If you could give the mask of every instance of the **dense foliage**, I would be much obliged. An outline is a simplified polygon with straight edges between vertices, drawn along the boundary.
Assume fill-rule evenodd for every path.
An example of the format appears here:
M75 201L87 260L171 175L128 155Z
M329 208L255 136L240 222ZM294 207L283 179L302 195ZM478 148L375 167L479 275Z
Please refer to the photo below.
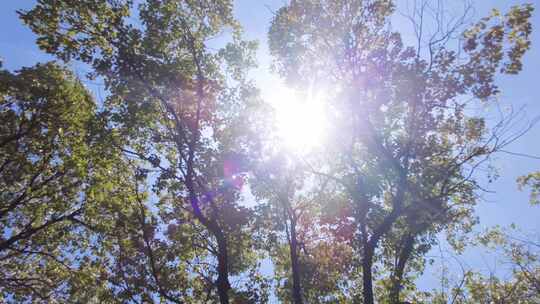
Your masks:
M492 156L523 134L513 130L513 117L507 117L494 126L468 109L479 104L496 103L498 75L519 73L524 55L530 46L532 5L515 6L505 13L496 11L467 28L463 17L443 26L438 12L431 26L438 30L426 35L418 10L411 16L418 44L409 46L391 25L396 3L388 0L292 0L274 13L268 36L275 71L297 90L305 92L322 87L329 128L319 146L304 154L284 148L273 130L272 111L247 73L255 66L256 42L245 40L230 0L96 0L74 1L39 0L32 10L18 12L23 22L36 34L38 47L65 63L84 64L90 71L86 78L105 83L106 99L98 103L79 78L58 62L45 63L15 71L0 70L0 301L12 303L266 303L274 299L282 303L538 303L540 291L539 245L533 242L517 241L500 229L478 236L475 245L501 249L514 267L509 280L470 270L447 292L417 290L415 281L428 264L427 255L443 233L454 250L461 253L477 219L474 212L481 186L478 171ZM538 172L519 179L520 186L532 186L532 202L538 202ZM433 9L424 0L422 9Z

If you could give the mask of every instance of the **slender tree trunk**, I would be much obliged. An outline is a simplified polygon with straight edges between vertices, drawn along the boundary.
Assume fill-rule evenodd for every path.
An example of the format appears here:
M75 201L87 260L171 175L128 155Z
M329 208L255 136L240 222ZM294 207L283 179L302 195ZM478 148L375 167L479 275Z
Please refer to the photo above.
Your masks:
M229 304L229 291L231 287L228 278L228 250L227 241L222 229L216 221L205 217L202 213L199 206L196 197L192 195L191 202L196 216L202 223L214 236L218 244L218 277L216 283L220 300L220 304ZM191 145L190 153L188 159L188 168L186 181L191 184L187 186L190 193L194 194L193 187L193 170L192 166L193 162L196 143L198 143L200 134L200 124L201 109L205 99L204 88L204 84L206 80L201 65L200 55L195 46L195 39L188 30L189 38L189 46L193 60L196 66L197 74L197 96L198 98L196 114L196 124L194 136Z
M370 244L364 244L364 253L362 261L362 270L363 278L362 276L363 284L363 298L364 304L374 304L373 287L372 268L374 249Z
M390 292L390 304L400 304L400 293L401 292L404 269L409 259L414 246L414 241L415 239L413 235L410 234L405 238L404 245L399 254L397 263L396 267L392 276L392 284Z
M374 230L372 236L368 239L365 223L361 223L362 238L364 250L362 259L363 285L363 296L364 304L374 304L373 287L372 268L374 252L378 245L379 240L390 230L395 222L401 215L406 185L406 171L400 171L400 183L395 197L393 201L393 209L384 219L380 225Z
M290 246L290 252L291 264L293 280L293 287L292 292L293 296L293 300L295 304L302 304L301 279L299 260L298 253L298 245L296 231L296 224L294 220L291 223L291 228L290 235L291 233Z
M229 271L228 270L228 248L225 236L222 230L216 222L206 217L200 209L193 187L191 180L188 180L187 185L190 195L191 205L194 211L194 214L199 221L205 226L216 239L218 246L218 257L217 255L218 263L218 277L216 282L220 304L229 304L229 296L230 284L228 278Z
M228 278L229 271L228 270L228 248L226 240L221 230L220 229L216 235L218 246L218 273L217 286L220 304L229 304L229 296L230 284Z

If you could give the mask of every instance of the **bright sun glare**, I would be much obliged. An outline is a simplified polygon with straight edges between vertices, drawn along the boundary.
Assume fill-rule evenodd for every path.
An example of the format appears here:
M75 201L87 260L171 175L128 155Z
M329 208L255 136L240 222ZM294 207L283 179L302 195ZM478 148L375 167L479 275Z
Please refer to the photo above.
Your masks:
M311 93L307 94L302 94L294 90L282 86L271 98L271 103L275 110L278 135L286 147L294 150L298 152L303 152L312 149L322 142L324 137L326 122L323 104L319 95Z

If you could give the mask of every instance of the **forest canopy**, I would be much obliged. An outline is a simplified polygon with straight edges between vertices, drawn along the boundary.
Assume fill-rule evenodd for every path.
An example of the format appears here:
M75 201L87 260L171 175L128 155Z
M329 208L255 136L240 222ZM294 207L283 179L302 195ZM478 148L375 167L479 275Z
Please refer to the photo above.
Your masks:
M290 0L271 13L266 39L272 67L263 67L285 83L272 101L264 97L252 74L258 63L259 41L250 40L236 17L233 0L87 0L81 1L37 0L31 8L16 11L21 22L34 33L36 46L55 60L13 70L0 68L0 303L391 303L540 303L540 243L538 232L524 232L517 226L476 229L483 215L476 212L487 184L501 174L491 161L535 127L534 119L524 121L519 112L501 110L495 123L488 112L474 109L492 106L500 109L503 89L498 79L519 76L532 43L534 4L520 4L479 17L472 14L474 3L458 1L458 12L450 12L445 1L407 0L409 11L401 11L397 0ZM461 263L460 255L470 248L489 250L508 266L504 275L484 272ZM515 187L530 193L530 205L539 205L540 171L534 167L517 179ZM436 273L432 256L444 246L459 266ZM437 278L427 290L417 283L425 273ZM412 33L393 25L398 15L411 24ZM106 95L98 96L86 83L100 82ZM76 66L84 67L86 74L77 73ZM539 157L515 153L514 157Z

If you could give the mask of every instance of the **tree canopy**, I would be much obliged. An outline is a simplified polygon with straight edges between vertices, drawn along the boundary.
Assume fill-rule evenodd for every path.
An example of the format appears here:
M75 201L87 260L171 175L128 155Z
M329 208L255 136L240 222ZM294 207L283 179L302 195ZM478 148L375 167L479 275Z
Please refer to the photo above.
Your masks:
M0 70L0 271L0 300L9 303L338 303L538 303L540 291L540 248L534 239L515 239L512 233L500 228L476 236L473 229L479 221L475 209L483 188L481 178L493 175L488 162L531 128L516 129L516 116L504 116L495 124L471 108L499 102L498 76L519 74L531 42L533 4L524 4L503 12L496 10L471 25L466 22L470 7L466 5L462 15L447 22L444 9L428 1L420 1L410 16L415 35L413 44L391 25L397 4L389 0L291 0L274 13L268 28L268 43L274 71L295 90L323 105L327 127L317 146L301 152L287 149L276 132L276 112L262 96L250 73L256 65L257 42L245 39L241 24L234 17L233 0L94 0L74 1L38 0L32 9L17 12L24 23L36 34L38 47L58 60L12 71ZM513 267L508 279L467 268L455 284L443 276L445 289L420 290L415 283L430 262L429 255L442 236L457 255L470 245L496 249ZM524 171L518 186L531 188L531 203L538 203L539 173ZM83 85L88 79L102 82L107 93L102 101ZM76 76L68 67L79 63L90 70L86 76Z

